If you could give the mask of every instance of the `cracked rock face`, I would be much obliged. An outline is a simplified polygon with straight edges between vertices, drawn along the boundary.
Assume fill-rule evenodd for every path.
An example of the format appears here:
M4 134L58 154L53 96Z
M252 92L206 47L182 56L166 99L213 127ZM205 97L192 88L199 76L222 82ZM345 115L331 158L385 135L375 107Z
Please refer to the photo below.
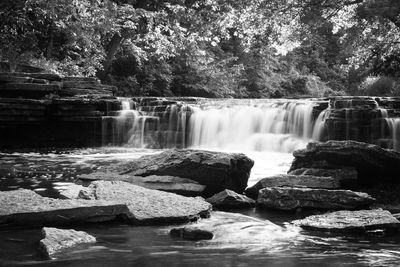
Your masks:
M80 223L112 220L121 215L129 213L127 206L123 203L112 200L108 201L73 199L74 200L56 199L43 197L33 191L24 189L10 191L0 192L0 228L4 228L18 226L31 227L47 225L68 225Z
M186 149L173 149L154 155L147 155L127 163L123 163L111 167L106 170L120 174L136 176L148 176L152 175L165 176L172 176L190 179L208 187L206 189L211 196L225 189L229 189L241 194L246 187L254 161L248 158L246 155L238 153L228 153L207 151Z
M257 201L257 205L260 207L282 210L295 210L299 208L326 209L330 210L349 209L355 209L369 206L376 200L365 193L346 190L338 190L316 189L293 187L271 187L260 190Z
M388 211L380 209L376 209L374 210L367 210L351 211L345 210L318 215L309 216L304 219L292 221L294 224L303 228L307 229L323 231L342 232L364 232L378 229L391 230L400 230L400 221L397 219Z
M94 236L90 235L85 232L81 231L77 231L70 229L67 230L55 228L44 227L42 230L43 239L39 242L39 251L47 258L52 258L67 248L71 248L80 244L91 243L95 243L96 239Z
M185 197L171 193L148 189L125 182L115 181L96 181L91 183L88 187L80 192L79 196L88 199L103 201L116 201L121 202L127 205L129 210L128 218L135 224L162 224L184 222L192 221L202 217L208 217L212 207L202 197Z

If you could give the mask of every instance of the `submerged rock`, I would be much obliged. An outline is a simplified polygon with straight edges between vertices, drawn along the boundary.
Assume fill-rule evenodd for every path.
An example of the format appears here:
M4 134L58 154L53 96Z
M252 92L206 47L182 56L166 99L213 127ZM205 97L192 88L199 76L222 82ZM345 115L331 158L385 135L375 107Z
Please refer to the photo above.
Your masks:
M302 168L326 168L331 169L347 167L355 168L358 172L358 178L359 182L368 183L373 183L385 181L389 181L398 183L398 171L400 164L400 153L392 151L386 150L378 146L354 141L329 141L324 143L316 142L312 142L308 144L306 149L302 150L298 150L294 152L295 158L290 169L290 171Z
M39 244L39 250L41 254L48 258L53 258L57 254L68 248L70 248L80 244L91 243L95 243L97 238L82 231L68 230L54 228L44 227L42 230L43 238Z
M207 186L206 190L211 195L219 192L225 189L229 189L239 193L242 193L246 187L250 172L255 162L243 154L184 149L173 149L154 155L147 155L127 163L123 163L108 169L112 171L116 171L120 174L126 174L135 176L166 175L190 179Z
M346 190L334 190L286 187L272 187L260 190L256 204L260 207L282 210L295 210L299 208L324 209L329 209L333 210L342 209L355 209L365 207L367 207L375 201L375 199L365 193Z
M40 196L33 191L24 189L10 191L0 192L0 228L19 226L31 227L55 225L66 225L89 222L108 221L116 219L119 216L126 216L130 212L125 204L116 201L82 200L72 200L54 199Z
M94 181L86 189L81 191L79 196L87 199L91 199L99 201L116 201L127 204L129 210L128 219L135 224L162 224L184 222L194 221L201 217L208 217L212 206L199 196L195 198L182 196L171 193L148 189L125 182L115 181Z
M202 240L209 240L213 238L213 233L209 231L200 229L194 227L186 226L188 227L176 228L171 229L170 234L172 236L182 238L182 239L195 241Z
M397 219L388 211L380 209L376 209L374 210L369 210L349 211L345 210L318 215L309 216L304 219L292 221L294 224L306 229L337 232L364 232L378 229L395 230L400 230L400 221Z
M202 185L195 181L189 179L171 176L164 176L152 175L144 177L138 176L125 175L121 175L109 172L97 172L86 175L82 175L78 178L84 181L93 181L97 180L112 181L121 181L126 182L147 188L152 189L175 193L186 196L197 196L202 195L206 187L205 185Z
M255 201L243 195L238 194L235 192L227 189L205 200L208 202L218 209L224 209L245 208L250 208L254 206L255 205Z
M283 174L281 175L277 175L270 177L264 178L259 181L253 186L246 189L246 195L254 199L257 199L259 191L264 188L269 187L280 187L284 186L293 187L304 187L315 188L336 189L340 188L339 181L331 177L320 177L308 175L297 175Z

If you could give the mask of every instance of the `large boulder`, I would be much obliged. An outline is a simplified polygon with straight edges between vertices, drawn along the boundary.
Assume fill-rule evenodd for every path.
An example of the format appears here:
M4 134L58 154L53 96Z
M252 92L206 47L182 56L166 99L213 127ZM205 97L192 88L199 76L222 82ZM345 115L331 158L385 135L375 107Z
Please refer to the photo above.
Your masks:
M276 175L271 177L264 178L259 181L254 185L246 189L246 195L254 199L257 199L259 191L264 188L269 187L280 187L284 186L293 187L304 187L315 188L336 189L340 188L339 180L335 179L331 177L321 177L309 175L297 175L284 174L280 175Z
M208 217L212 206L199 196L195 198L182 196L171 193L148 189L128 183L117 181L113 182L109 181L94 181L86 188L80 191L78 198L91 199L99 201L116 201L124 203L128 206L129 211L128 218L131 223L140 225L177 223L184 222L194 221L202 217Z
M164 176L152 175L144 177L140 176L124 175L120 175L115 173L107 172L97 172L89 174L78 176L81 181L89 181L89 182L97 180L112 181L121 181L126 182L147 188L152 189L175 193L186 196L198 196L203 195L206 186L202 185L195 181L189 179L171 176Z
M208 202L214 206L212 207L215 207L221 210L227 209L246 208L250 208L254 206L255 205L255 201L254 200L243 195L241 195L233 191L227 189L205 200Z
M328 213L320 215L315 215L304 218L306 219L292 221L294 224L306 229L334 232L362 232L379 229L396 230L400 230L400 221L397 219L388 211L380 209L376 209L374 210L367 210L351 211L345 210Z
M130 212L125 204L113 200L109 201L89 200L72 200L54 199L41 196L33 191L24 189L11 191L0 192L0 228L17 226L32 227L41 226L66 225L89 222L108 221L113 220L121 216L125 216Z
M365 193L351 191L349 190L338 190L316 189L306 188L284 187L273 187L260 190L256 204L260 207L282 210L295 210L299 208L320 209L336 210L341 209L354 209L366 207L373 203L375 199Z
M314 168L302 168L294 170L287 174L296 175L318 176L323 177L331 177L339 181L340 183L340 187L343 188L352 188L356 186L358 177L358 173L356 169L352 167L349 167L345 168L328 169Z
M353 141L329 141L324 143L316 142L312 142L308 144L306 149L302 150L298 150L294 152L295 158L290 169L290 171L302 168L323 168L332 169L346 167L354 167L358 172L358 181L364 183L372 183L386 181L399 182L398 176L400 163L400 153L383 149L379 146Z
M109 170L117 173L135 176L166 175L190 179L207 186L206 190L209 195L217 193L225 189L229 189L239 193L242 193L246 187L250 172L254 164L253 160L249 159L246 155L237 153L227 153L197 150L183 149L174 149L153 155L147 155L127 163L123 163L112 167Z
M90 235L85 232L81 231L77 231L70 229L66 229L68 230L54 228L44 227L42 230L43 239L39 242L39 252L47 258L51 259L66 249L71 248L80 244L95 243L96 239L94 236Z

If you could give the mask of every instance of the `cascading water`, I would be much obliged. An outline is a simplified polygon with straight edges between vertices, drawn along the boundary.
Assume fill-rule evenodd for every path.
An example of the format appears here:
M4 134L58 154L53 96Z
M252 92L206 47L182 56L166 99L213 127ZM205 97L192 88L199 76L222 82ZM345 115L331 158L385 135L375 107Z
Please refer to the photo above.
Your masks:
M129 99L121 99L123 108L113 122L113 144L123 143L135 147L160 148L189 147L209 149L245 151L266 151L291 152L298 148L302 148L314 137L319 137L323 128L324 115L317 118L318 125L315 124L314 101L304 100L208 100L200 99L195 103L186 104L165 100L158 100L148 101L137 106L133 106Z
M386 118L386 120L392 140L392 145L394 150L399 151L400 151L400 118Z
M211 103L205 107L196 108L190 119L190 145L199 148L247 151L268 151L291 152L296 149L302 147L312 138L314 121L313 116L313 103L305 101L276 101L258 100L246 101L242 100L233 103L229 101L218 103Z

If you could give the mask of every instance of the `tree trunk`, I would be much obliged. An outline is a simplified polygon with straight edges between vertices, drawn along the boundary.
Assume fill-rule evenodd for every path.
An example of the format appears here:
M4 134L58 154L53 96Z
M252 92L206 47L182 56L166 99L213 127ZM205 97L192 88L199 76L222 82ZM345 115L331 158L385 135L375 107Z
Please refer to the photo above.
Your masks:
M49 60L51 59L52 55L52 53L54 45L54 34L52 30L50 30L49 39L46 52L46 59Z
M104 72L106 74L108 74L110 70L114 57L118 50L123 40L123 38L121 35L117 34L115 34L112 39L109 45L108 46L106 58L103 64Z

